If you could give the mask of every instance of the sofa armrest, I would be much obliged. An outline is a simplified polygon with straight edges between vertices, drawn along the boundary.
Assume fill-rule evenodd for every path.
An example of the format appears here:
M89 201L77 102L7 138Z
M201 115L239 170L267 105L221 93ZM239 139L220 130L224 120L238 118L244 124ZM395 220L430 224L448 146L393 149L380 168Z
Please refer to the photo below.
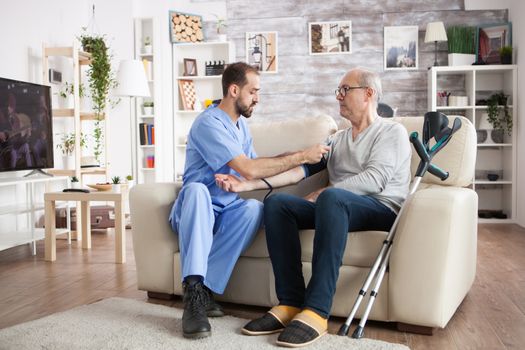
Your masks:
M171 228L168 219L171 208L182 185L175 183L156 183L154 184L139 184L132 188L129 195L134 255L136 262L138 285L139 289L148 291L172 294L174 284L173 261L175 253L179 251L178 238Z
M475 277L477 246L477 216L478 198L473 189L437 186L418 191L408 203L400 220L394 241L389 270L389 309L390 319L410 324L444 328L471 287Z

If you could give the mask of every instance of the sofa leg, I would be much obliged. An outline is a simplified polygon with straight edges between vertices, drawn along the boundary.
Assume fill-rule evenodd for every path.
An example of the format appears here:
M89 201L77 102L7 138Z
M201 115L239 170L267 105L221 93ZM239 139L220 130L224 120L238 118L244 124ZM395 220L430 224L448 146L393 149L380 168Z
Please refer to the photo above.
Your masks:
M429 327L416 325L408 324L400 322L397 322L397 330L404 332L419 334L424 335L433 335L435 328L436 327Z
M152 292L148 291L147 294L149 299L150 298L166 300L171 300L175 299L176 296L173 294L164 293L156 292Z

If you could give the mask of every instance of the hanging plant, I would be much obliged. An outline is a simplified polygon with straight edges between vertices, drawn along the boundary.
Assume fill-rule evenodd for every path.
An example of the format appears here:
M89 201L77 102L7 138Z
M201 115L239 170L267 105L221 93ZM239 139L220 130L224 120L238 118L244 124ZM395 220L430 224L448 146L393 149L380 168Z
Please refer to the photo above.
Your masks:
M118 101L113 101L109 99L109 93L110 89L116 87L117 83L113 72L111 68L111 56L108 51L108 46L106 45L104 36L86 34L82 34L79 39L85 52L91 53L91 63L87 71L88 82L91 95L93 110L95 114L95 126L93 135L95 140L94 153L96 159L100 164L103 147L103 140L104 136L101 123L102 117L109 103L112 108Z
M513 125L512 116L509 111L508 104L507 106L508 96L501 92L491 95L487 101L487 108L488 120L495 130L505 130L510 137ZM503 113L504 114L500 115L500 110L498 106L503 106Z

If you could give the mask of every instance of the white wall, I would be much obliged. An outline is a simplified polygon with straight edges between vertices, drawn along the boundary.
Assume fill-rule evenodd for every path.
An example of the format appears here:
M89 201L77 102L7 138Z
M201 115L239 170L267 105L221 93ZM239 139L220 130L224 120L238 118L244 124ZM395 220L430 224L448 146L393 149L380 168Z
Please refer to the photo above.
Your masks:
M96 13L96 24L101 34L106 34L113 56L113 66L116 71L120 59L133 57L133 34L132 11L131 2L124 0L113 0L109 1L97 0L44 0L18 0L3 2L0 14L0 46L2 50L0 57L0 76L8 78L38 83L42 83L42 43L57 46L71 46L76 37L81 33L81 27L87 25L91 17L91 6L95 3ZM129 130L130 122L128 101L122 101L118 107L109 111L109 140L108 159L110 163L111 175L125 176L131 172L131 158L120 155L129 154L130 146L130 134L121 130ZM14 176L11 172L1 176Z

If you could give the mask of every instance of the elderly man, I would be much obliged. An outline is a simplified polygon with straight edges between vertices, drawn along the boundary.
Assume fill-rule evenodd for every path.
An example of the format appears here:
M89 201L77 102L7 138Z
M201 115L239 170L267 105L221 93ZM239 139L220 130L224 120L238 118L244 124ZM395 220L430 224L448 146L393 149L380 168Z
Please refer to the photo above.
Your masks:
M223 98L218 106L207 109L196 118L189 133L186 154L186 161L182 189L172 209L169 219L174 231L178 233L180 250L185 306L182 322L183 336L190 338L201 338L211 335L211 328L206 316L223 316L222 309L213 301L212 291L219 294L223 293L238 257L248 247L261 224L263 216L262 203L255 200L243 200L235 193L224 192L216 185L214 177L215 173L234 174L249 179L259 179L277 174L306 163L317 163L329 149L324 145L316 145L306 150L271 158L257 158L253 147L252 140L245 118L249 118L258 102L259 86L259 72L245 63L239 62L228 65L222 77Z
M331 136L326 142L332 146L326 161L313 166L300 166L265 180L275 187L297 182L322 168L328 168L330 186L311 193L305 199L282 193L272 195L264 202L264 215L268 248L274 271L276 291L280 303L263 316L246 324L241 332L248 335L257 335L281 332L276 343L281 346L296 347L310 344L327 332L327 323L336 287L336 283L349 231L374 230L389 231L409 189L411 152L407 132L401 124L379 117L376 111L381 92L381 83L377 74L364 69L354 69L344 75L336 92L341 116L351 122L350 127ZM299 230L315 228L311 278L306 288L302 272ZM234 192L265 188L266 184L259 180L243 180L230 175L216 175L216 182L225 190Z

